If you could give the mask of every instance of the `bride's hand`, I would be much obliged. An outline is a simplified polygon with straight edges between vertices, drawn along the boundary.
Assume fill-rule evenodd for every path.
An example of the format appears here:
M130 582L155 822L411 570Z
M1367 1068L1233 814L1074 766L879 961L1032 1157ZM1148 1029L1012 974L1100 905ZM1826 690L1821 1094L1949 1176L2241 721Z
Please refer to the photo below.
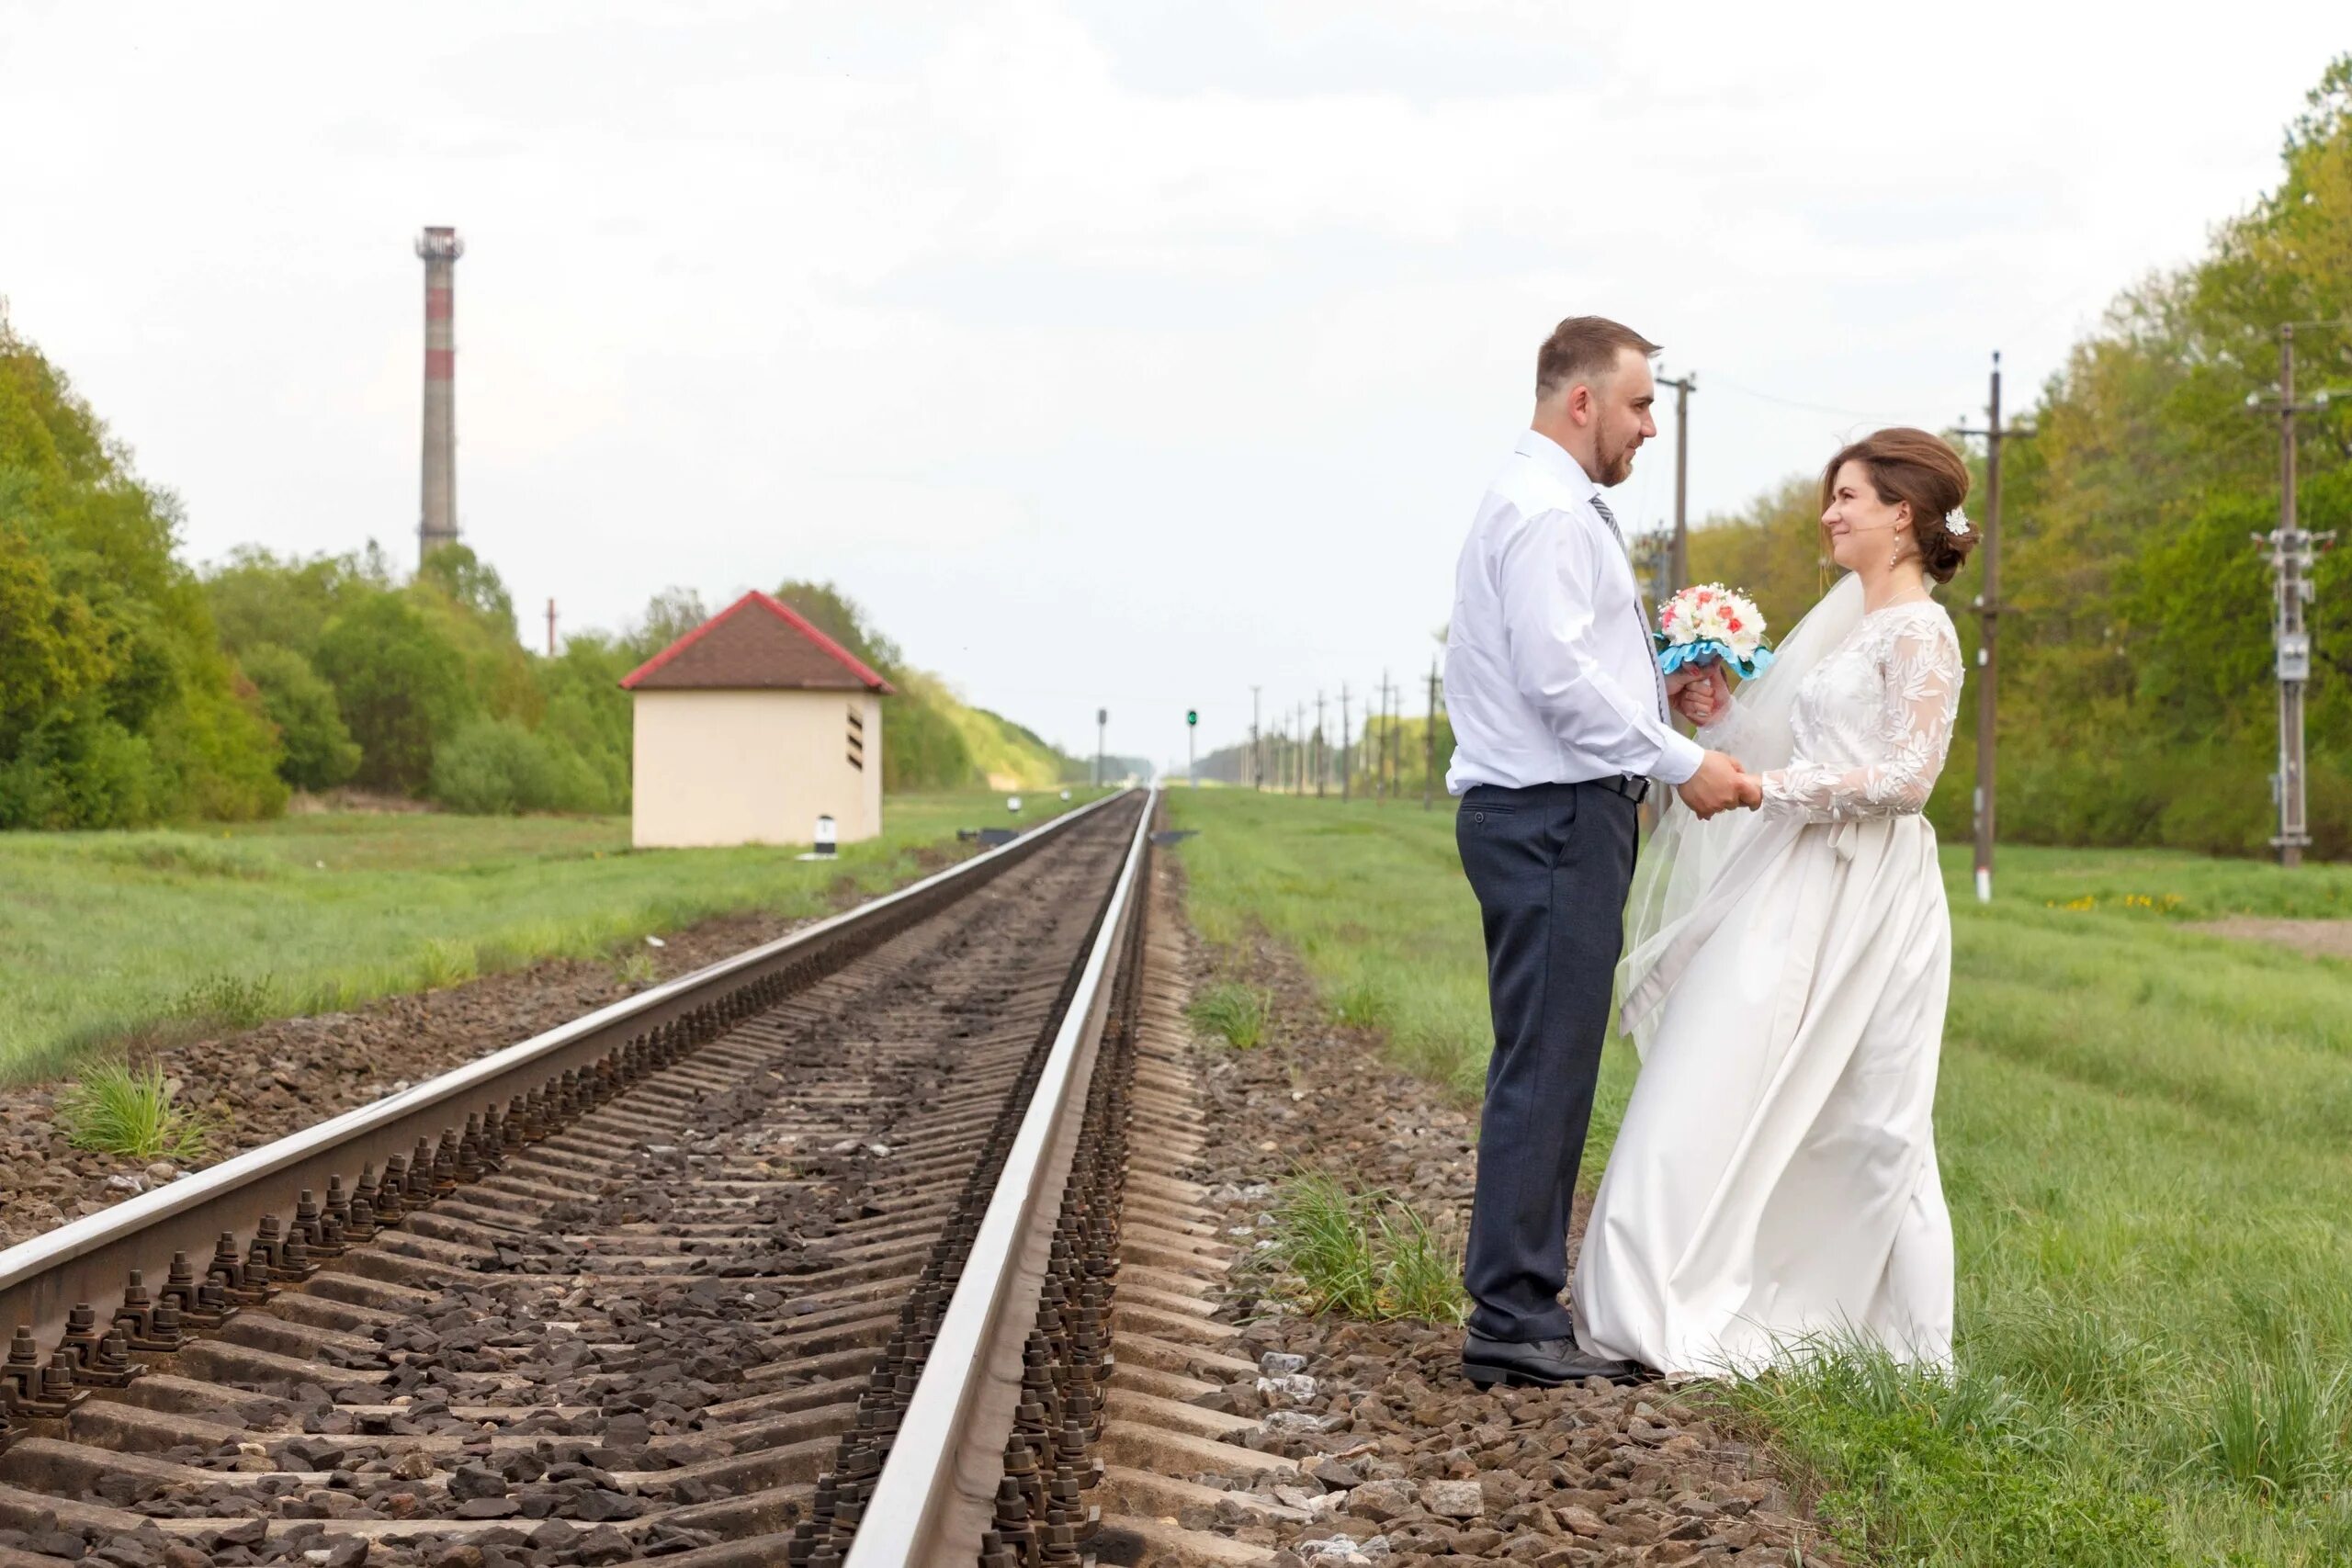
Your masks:
M1703 727L1715 721L1728 709L1731 700L1727 679L1720 663L1700 667L1687 666L1669 678L1669 699L1678 714L1695 726Z

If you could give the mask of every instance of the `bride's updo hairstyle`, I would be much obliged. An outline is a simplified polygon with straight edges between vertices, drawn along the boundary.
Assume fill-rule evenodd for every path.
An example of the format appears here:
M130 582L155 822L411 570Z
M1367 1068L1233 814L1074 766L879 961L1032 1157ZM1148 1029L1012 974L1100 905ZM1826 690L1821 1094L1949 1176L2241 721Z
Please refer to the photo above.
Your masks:
M1962 460L1947 442L1925 430L1891 426L1841 448L1824 468L1821 507L1826 513L1834 500L1838 472L1849 461L1862 464L1882 503L1910 503L1914 536L1926 574L1939 583L1949 583L1979 541L1978 526L1971 519L1966 534L1953 534L1946 525L1946 515L1961 509L1970 489L1970 476Z

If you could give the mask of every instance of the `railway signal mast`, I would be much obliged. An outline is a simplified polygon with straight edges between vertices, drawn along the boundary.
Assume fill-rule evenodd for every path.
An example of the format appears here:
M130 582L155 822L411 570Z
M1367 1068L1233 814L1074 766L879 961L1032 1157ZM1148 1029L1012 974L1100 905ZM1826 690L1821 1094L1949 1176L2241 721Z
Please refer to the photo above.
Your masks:
M2278 529L2251 536L2256 544L2266 548L2274 576L2274 637L2278 693L2278 761L2271 782L2280 826L2272 841L2283 868L2298 867L2310 840L2306 809L2307 785L2304 742L2305 690L2311 676L2311 639L2304 611L2314 596L2313 568L2316 549L2335 542L2335 532L2311 533L2299 527L2297 502L2296 415L2324 412L2333 393L2323 389L2302 403L2295 401L2293 350L2295 327L2337 324L2313 321L2281 324L2278 397L2267 403L2258 391L2247 395L2249 408L2273 413L2280 420L2281 447L2280 521Z

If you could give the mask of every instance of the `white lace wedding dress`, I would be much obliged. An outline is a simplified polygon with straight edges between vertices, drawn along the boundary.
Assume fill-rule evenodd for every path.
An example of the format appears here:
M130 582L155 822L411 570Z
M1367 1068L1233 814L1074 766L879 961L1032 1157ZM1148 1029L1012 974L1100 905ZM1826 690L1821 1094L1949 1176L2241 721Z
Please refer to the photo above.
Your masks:
M1676 1373L1739 1374L1797 1359L1822 1339L1868 1341L1907 1363L1950 1364L1953 1247L1934 1152L1930 1118L1949 981L1950 924L1932 830L1920 813L1944 761L1962 686L1962 656L1946 611L1924 600L1865 614L1799 680L1781 745L1788 765L1765 773L1762 818L1734 828L1737 851L1705 873L1705 894L1634 964L1625 1015L1645 1045L1640 1075L1586 1231L1572 1285L1576 1330L1585 1348ZM1746 713L1737 703L1725 721L1701 732L1702 743L1741 757ZM1849 617L1859 613L1859 586L1848 581ZM1769 755L1770 737L1747 738Z

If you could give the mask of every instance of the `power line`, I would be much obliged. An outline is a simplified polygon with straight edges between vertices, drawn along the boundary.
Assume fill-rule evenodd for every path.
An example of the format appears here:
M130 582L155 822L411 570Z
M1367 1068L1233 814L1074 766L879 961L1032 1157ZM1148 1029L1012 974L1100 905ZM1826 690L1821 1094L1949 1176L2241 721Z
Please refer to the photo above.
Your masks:
M1743 386L1716 375L1710 380L1711 387L1730 391L1754 400L1803 411L1883 423L1903 423L1878 413L1818 404L1783 397Z

